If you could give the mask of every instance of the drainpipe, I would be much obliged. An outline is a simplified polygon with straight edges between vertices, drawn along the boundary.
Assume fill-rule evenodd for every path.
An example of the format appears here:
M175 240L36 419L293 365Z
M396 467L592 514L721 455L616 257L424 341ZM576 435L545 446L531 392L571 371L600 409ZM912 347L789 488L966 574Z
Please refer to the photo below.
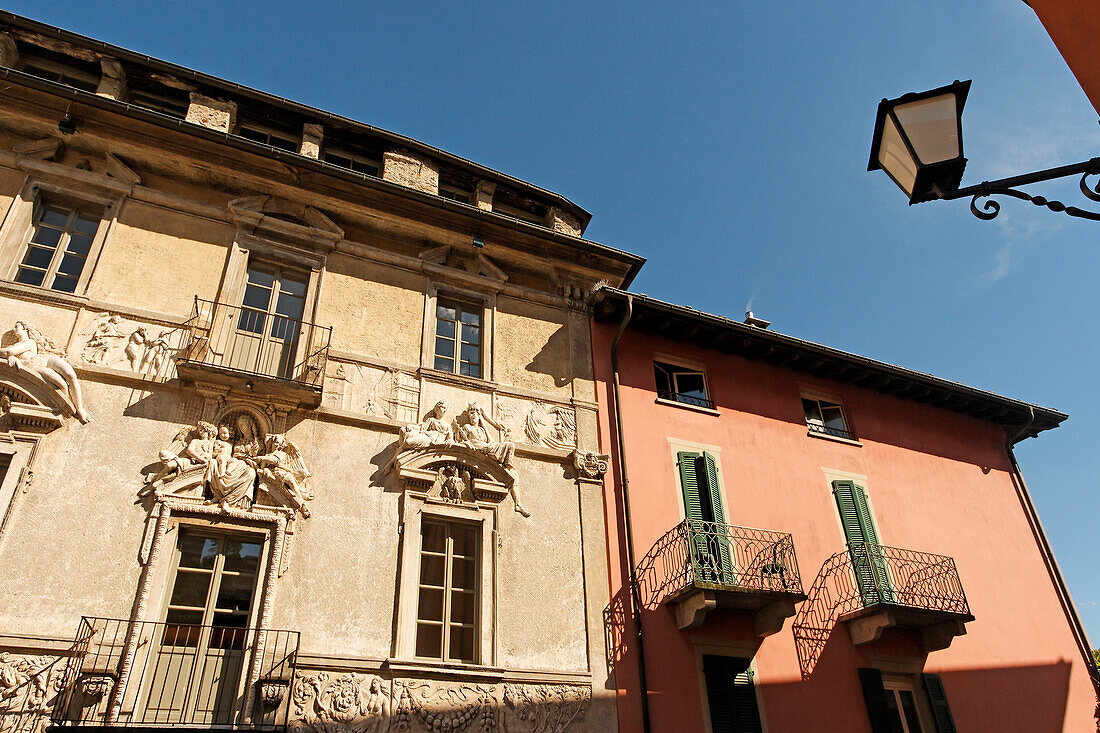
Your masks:
M1084 660L1098 698L1100 698L1100 673L1084 628L1068 590L1041 523L1013 451L1013 445L1026 438L1025 433L1035 421L1034 407L1029 406L1030 420L1011 438L1006 443L1006 450L1012 469L1019 498L1038 545L1062 607Z
M639 682L642 699L642 723L644 733L650 733L650 717L642 626L640 593L636 575L636 565L629 493L629 481L622 418L618 356L618 345L633 314L633 299L631 294L626 294L626 312L612 342L610 351L613 376L613 397L615 408L615 428L618 451L618 473L623 500L624 518L632 615L635 621Z

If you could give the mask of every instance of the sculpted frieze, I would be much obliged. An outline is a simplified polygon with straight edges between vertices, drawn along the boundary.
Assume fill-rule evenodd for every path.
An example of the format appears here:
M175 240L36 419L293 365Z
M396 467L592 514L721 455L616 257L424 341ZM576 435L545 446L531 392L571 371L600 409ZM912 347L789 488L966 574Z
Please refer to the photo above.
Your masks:
M85 363L126 370L141 376L163 381L175 377L176 360L182 351L183 331L178 328L158 328L126 320L122 315L105 313L97 317L93 323L90 331L85 334L79 358Z
M37 383L62 398L73 415L83 423L88 423L89 417L83 405L81 387L74 369L64 356L64 352L56 344L27 322L18 320L9 332L5 333L0 344L0 358L7 367L23 375L33 383Z
M28 656L0 652L0 733L44 733L49 721L50 711L61 688L64 674L64 662L53 656Z
M312 733L384 733L390 728L390 687L377 676L351 673L333 675L327 672L320 672L313 675L304 675L297 678L292 692L290 725L292 729Z

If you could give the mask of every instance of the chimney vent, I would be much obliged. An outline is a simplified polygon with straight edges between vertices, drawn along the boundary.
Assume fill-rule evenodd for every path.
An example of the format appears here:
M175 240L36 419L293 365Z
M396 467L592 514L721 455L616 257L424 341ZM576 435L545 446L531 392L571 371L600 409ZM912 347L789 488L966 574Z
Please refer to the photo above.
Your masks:
M769 321L755 317L751 310L746 312L744 323L756 327L766 330L770 325L770 321Z

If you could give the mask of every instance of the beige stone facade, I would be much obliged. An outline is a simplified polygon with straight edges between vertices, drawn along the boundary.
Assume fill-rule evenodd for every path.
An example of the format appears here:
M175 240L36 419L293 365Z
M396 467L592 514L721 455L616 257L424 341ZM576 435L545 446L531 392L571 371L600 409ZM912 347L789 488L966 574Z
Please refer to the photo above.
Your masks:
M355 149L384 162L376 177L326 154L330 118L286 109L286 129L299 131L289 150L277 130L245 129L250 114L276 120L283 111L273 99L100 45L86 49L76 37L5 14L0 20L5 82L0 98L0 445L0 654L0 731L40 732L51 714L68 725L199 723L291 727L308 731L461 730L614 731L614 687L609 680L601 615L608 593L600 475L577 467L573 454L597 450L589 320L579 299L596 281L628 282L641 259L578 238L589 215L557 196L409 140L364 128ZM551 228L491 212L493 190L553 213ZM465 206L436 197L440 173L476 182L477 198ZM71 75L45 80L35 63L59 69L58 53L72 63ZM103 76L86 91L71 87L97 67ZM335 135L349 148L345 120ZM213 663L220 683L202 677ZM76 131L58 130L66 116Z

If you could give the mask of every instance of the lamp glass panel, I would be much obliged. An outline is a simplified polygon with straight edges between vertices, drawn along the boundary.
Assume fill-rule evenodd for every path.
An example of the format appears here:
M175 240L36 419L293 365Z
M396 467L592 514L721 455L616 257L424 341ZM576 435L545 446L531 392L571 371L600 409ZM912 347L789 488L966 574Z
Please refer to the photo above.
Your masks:
M927 165L960 157L959 127L956 94L948 93L927 99L899 105L895 108L895 114L922 164Z
M881 165L908 195L912 195L917 171L917 163L912 157L900 133L891 116L887 115L885 119L879 147L878 160Z

